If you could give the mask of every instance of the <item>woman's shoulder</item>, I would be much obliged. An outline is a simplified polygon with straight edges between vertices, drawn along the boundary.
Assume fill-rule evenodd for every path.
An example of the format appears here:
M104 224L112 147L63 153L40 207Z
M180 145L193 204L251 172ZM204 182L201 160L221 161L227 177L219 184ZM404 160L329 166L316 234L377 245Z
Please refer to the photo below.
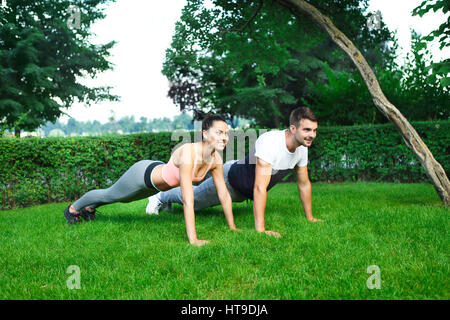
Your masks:
M195 147L195 143L186 143L176 149L172 154L173 160L177 165L181 164L182 160L183 158L184 160L185 161L191 162L194 157Z

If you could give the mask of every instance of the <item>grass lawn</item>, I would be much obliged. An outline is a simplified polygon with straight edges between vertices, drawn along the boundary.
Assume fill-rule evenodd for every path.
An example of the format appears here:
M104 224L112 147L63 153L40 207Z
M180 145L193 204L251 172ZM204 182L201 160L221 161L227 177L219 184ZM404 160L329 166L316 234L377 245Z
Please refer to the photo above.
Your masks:
M44 205L0 212L0 299L449 299L449 210L443 207L437 194L430 184L349 183L331 184L313 183L313 215L326 221L322 223L310 223L304 217L295 183L278 185L269 192L266 214L266 229L281 232L282 238L278 239L254 231L251 202L234 204L235 223L244 232L238 233L229 231L220 206L196 212L196 229L199 238L211 240L211 244L199 248L189 245L186 234L182 206L175 206L174 212L162 212L157 216L145 215L146 200L125 204L114 204L100 208L95 221L72 226L67 225L62 213L67 203ZM373 264L380 268L381 289L368 289L366 282L371 275L366 269ZM80 271L81 289L68 289L67 280L73 273L67 273L68 266L77 265Z

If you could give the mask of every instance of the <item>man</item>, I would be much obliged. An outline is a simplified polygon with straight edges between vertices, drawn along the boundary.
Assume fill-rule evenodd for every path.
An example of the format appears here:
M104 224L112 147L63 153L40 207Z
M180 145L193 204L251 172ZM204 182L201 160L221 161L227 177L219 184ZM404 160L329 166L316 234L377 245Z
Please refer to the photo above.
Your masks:
M263 134L258 138L245 159L228 162L222 167L226 184L233 202L241 202L247 199L253 199L253 209L256 230L280 238L280 233L265 229L265 211L267 200L267 191L283 179L294 167L297 177L297 184L302 205L307 219L312 222L323 221L313 217L311 199L311 185L308 175L307 167L308 157L308 150L316 136L318 124L317 117L308 107L301 107L292 111L290 117L290 125L288 130L274 130ZM194 206L195 210L201 209L219 204L213 181L210 177L198 186L194 187ZM180 189L176 188L169 191L160 193L149 198L149 203L145 211L150 214L157 214L160 207L164 204L175 202L176 203L183 204Z

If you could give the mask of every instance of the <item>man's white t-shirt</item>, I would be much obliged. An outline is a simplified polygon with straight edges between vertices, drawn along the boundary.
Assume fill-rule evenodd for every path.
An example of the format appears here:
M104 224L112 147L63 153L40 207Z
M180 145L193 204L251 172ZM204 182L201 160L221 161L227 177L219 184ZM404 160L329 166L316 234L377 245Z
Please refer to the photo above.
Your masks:
M297 147L293 153L287 149L286 144L285 130L277 130L264 133L256 140L254 156L270 164L273 170L280 170L293 169L296 165L300 167L307 166L308 160L308 148L303 146Z
M247 198L253 199L253 190L255 178L256 157L268 163L272 166L272 175L267 190L269 190L276 184L282 180L296 166L302 167L307 166L308 160L308 148L300 145L294 152L290 152L286 146L285 130L275 130L262 134L251 148L249 154L243 159L238 161L231 166L228 172L228 180L232 187Z

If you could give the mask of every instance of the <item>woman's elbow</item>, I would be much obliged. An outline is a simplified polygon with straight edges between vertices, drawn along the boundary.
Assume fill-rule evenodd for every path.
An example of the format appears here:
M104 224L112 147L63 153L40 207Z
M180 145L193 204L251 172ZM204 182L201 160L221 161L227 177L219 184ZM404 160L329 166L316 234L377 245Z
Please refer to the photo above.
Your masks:
M231 201L231 197L229 193L227 192L219 194L218 193L218 197L221 203L225 203L226 202Z

